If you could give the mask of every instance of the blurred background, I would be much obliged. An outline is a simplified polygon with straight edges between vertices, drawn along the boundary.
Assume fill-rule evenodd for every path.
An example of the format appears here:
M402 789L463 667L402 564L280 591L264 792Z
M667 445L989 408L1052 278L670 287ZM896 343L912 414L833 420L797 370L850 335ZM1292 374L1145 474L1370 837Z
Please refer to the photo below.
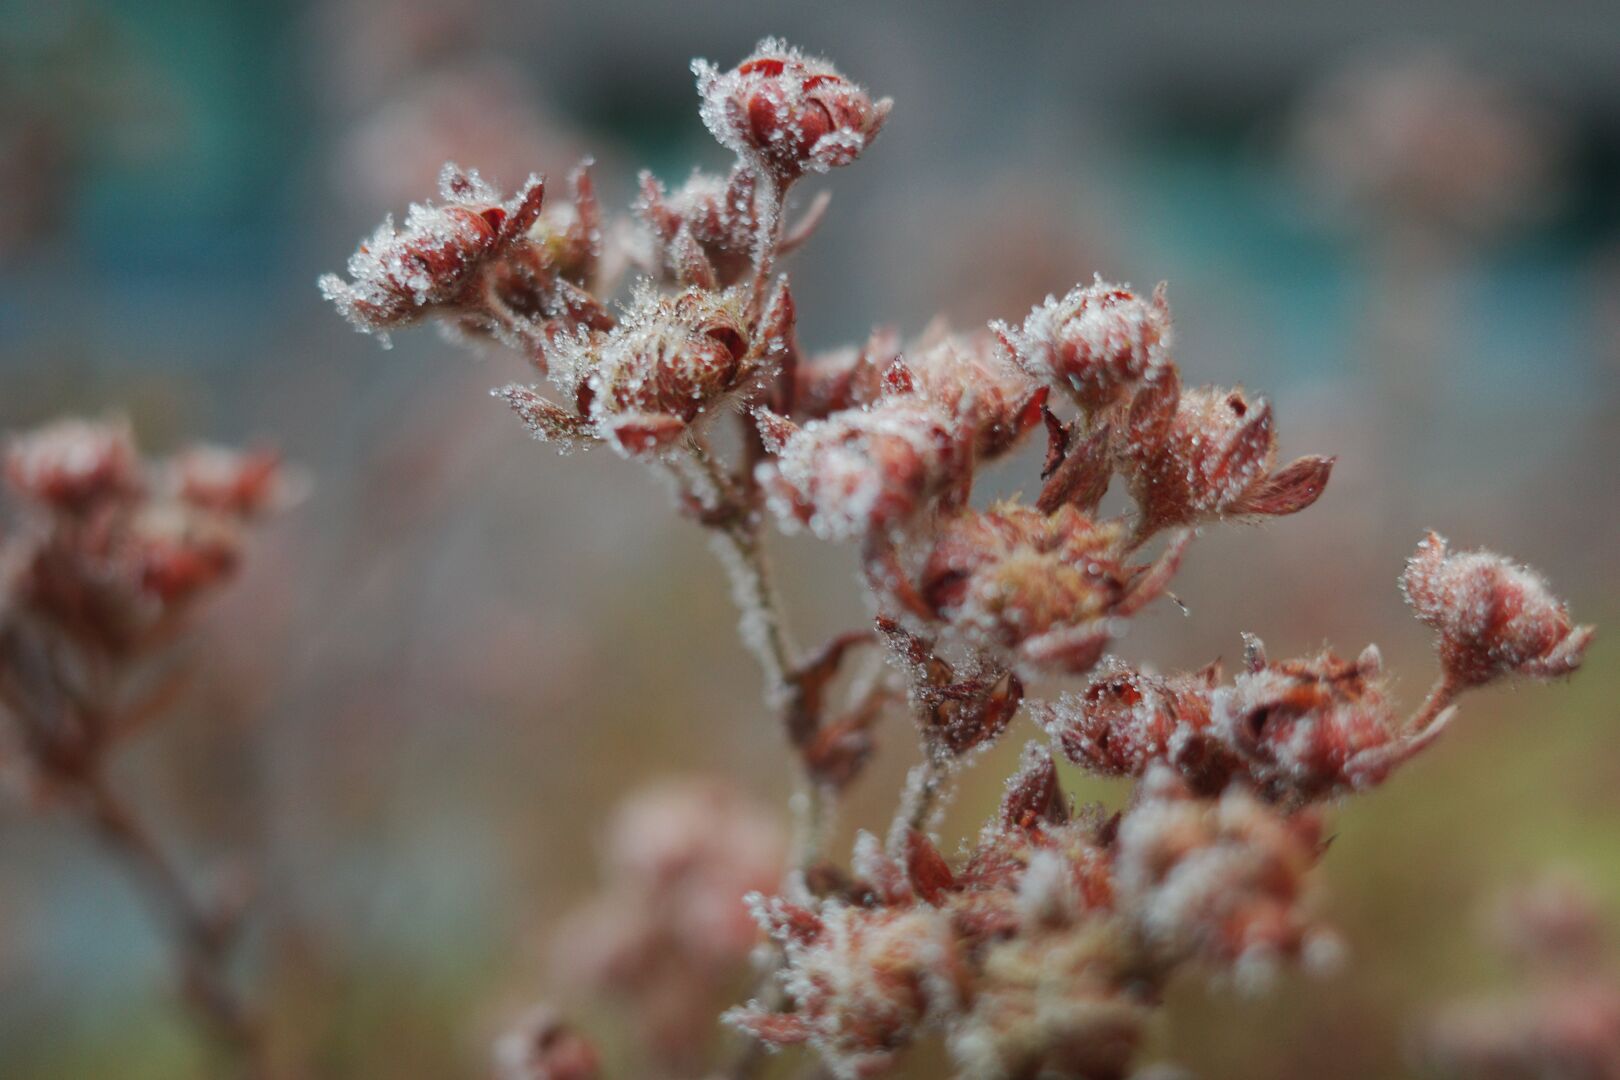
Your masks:
M1394 580L1423 529L1516 554L1543 570L1582 620L1605 628L1573 683L1478 693L1438 751L1340 812L1321 897L1354 958L1343 974L1242 999L1188 984L1173 996L1155 1053L1209 1078L1411 1076L1414 1032L1439 1002L1502 985L1504 970L1475 933L1475 913L1497 890L1553 866L1581 880L1620 925L1620 243L1620 12L1610 4L1408 3L1032 4L390 0L257 4L201 0L0 2L0 426L122 411L155 451L194 437L278 446L315 479L311 496L261 537L245 579L209 613L207 671L175 722L126 754L117 777L204 878L240 851L261 881L251 966L269 981L277 1022L315 1076L483 1076L489 1035L533 999L555 1000L612 1048L626 1016L559 970L551 930L598 887L597 858L611 809L642 784L691 774L726 773L784 822L792 776L705 541L647 476L605 453L564 460L532 441L485 389L523 375L519 359L457 352L430 333L401 335L386 353L338 320L314 287L384 215L430 195L446 158L511 187L533 170L558 176L588 150L608 205L626 206L641 165L672 181L726 159L698 122L689 58L732 64L768 33L823 54L897 106L880 141L856 166L816 182L834 193L829 221L791 265L808 349L861 339L877 321L914 333L939 311L961 325L1008 317L1096 272L1146 288L1168 279L1187 377L1241 383L1276 403L1284 455L1339 454L1333 486L1311 512L1259 529L1218 530L1197 546L1177 587L1191 618L1166 605L1141 619L1121 651L1169 667L1238 657L1242 630L1262 633L1275 655L1380 642L1410 705L1433 677L1427 633L1405 614ZM0 1076L188 1078L204 1071L164 985L165 955L133 896L68 822L0 802ZM805 641L865 619L850 552L792 541L778 548ZM890 722L843 826L882 824L913 748L904 723ZM944 828L948 845L977 828L1030 729L1024 727L970 774ZM1119 789L1076 781L1080 795L1118 802Z

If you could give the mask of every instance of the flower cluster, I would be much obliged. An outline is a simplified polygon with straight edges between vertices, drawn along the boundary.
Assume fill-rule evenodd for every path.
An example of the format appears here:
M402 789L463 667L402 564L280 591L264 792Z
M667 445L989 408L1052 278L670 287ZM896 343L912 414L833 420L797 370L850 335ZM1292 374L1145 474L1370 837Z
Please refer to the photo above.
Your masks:
M1514 1080L1548 1077L1608 1078L1620 1075L1620 980L1604 959L1609 949L1594 899L1582 885L1551 874L1505 897L1495 920L1499 948L1508 958L1521 985L1510 995L1453 1002L1428 1020L1418 1042L1426 1065L1445 1077L1487 1077Z
M705 1045L720 995L736 983L755 944L755 929L739 898L752 891L773 886L781 877L785 845L780 830L764 811L723 782L694 780L648 788L627 801L607 826L604 857L606 877L601 894L559 924L553 949L559 973L571 982L578 980L632 1004L644 1039L665 1062L688 1063Z
M504 204L480 183L451 174L444 208L414 210L403 234L387 228L350 265L356 282L323 285L351 321L377 331L424 317L516 344L550 382L498 390L539 438L567 447L605 442L671 482L679 509L712 533L741 610L743 635L804 778L799 852L780 887L738 809L704 799L701 814L667 793L624 834L667 854L618 860L607 894L570 927L571 974L633 1000L652 1056L666 1063L691 1050L703 1009L750 940L739 895L745 886L775 949L762 954L769 978L731 1021L763 1046L809 1045L837 1077L877 1076L917 1039L937 1033L966 1078L1126 1076L1166 981L1189 965L1250 985L1281 961L1323 962L1337 950L1308 917L1307 877L1322 851L1324 803L1377 785L1442 732L1458 693L1503 674L1550 676L1574 670L1590 638L1534 575L1487 554L1453 556L1434 538L1411 561L1404 588L1419 616L1439 633L1443 676L1413 716L1402 720L1376 650L1270 661L1256 638L1230 683L1217 667L1161 675L1108 657L1134 617L1167 592L1199 528L1296 514L1322 497L1335 459L1313 454L1280 466L1271 404L1240 389L1183 385L1166 288L1144 294L1100 278L1037 305L1021 319L955 332L942 320L914 336L883 326L857 346L805 352L781 258L807 240L827 205L819 197L790 228L786 207L801 180L851 162L870 146L891 108L827 65L771 39L731 70L695 63L702 121L736 159L724 174L695 173L673 190L646 173L629 221L605 224L580 173L572 209L541 209L537 183ZM877 617L800 656L771 576L766 528L852 546ZM875 751L878 716L904 701L921 748L886 838L863 832L847 870L821 851L829 813ZM999 814L961 860L948 859L927 834L957 772L1007 731L1024 711L1049 735L1052 751L1030 750ZM1040 427L1047 439L1033 499L974 500L975 482ZM1074 810L1059 788L1053 752L1089 772L1137 781L1124 811ZM616 311L611 266L637 266L643 275ZM874 640L891 654L888 668L847 661ZM1082 691L1053 697L1038 684L1053 677L1089 679ZM726 1075L757 1076L756 1045ZM1128 501L1118 514L1102 510L1115 481Z
M875 1076L908 1041L931 1027L945 1027L957 1063L972 1076L1032 1075L1043 1068L1074 1076L1118 1075L1136 1049L1155 984L1184 961L1245 975L1325 941L1301 908L1304 878L1322 848L1318 822L1310 813L1282 815L1238 788L1214 802L1195 797L1168 772L1155 774L1123 816L1109 818L1098 809L1076 814L1060 790L1052 759L1032 746L1000 809L958 871L954 871L924 835L909 832L899 853L885 853L869 833L857 840L852 879L802 904L782 897L756 900L759 919L787 953L784 983L794 1011L773 1012L754 1005L732 1012L732 1022L774 1045L812 1043L837 1077Z
M70 719L60 716L64 688L75 688L68 701L83 699L81 682L108 663L126 665L144 659L182 628L197 602L230 578L240 562L247 526L288 500L294 488L275 455L199 445L158 464L142 462L126 422L65 420L11 438L4 446L4 470L19 526L5 545L0 630L9 644L0 654L9 709L27 731L28 757L47 774L84 762L121 723L111 702L99 702Z
M123 742L166 717L188 673L166 647L191 626L200 603L231 579L242 561L250 528L295 497L298 486L274 454L195 445L163 461L144 461L124 420L63 420L8 438L0 448L7 497L0 506L0 663L0 765L36 805L74 812L128 873L169 934L183 999L192 1017L247 1075L262 1075L262 1043L255 1013L232 984L233 948L239 939L245 899L233 890L216 896L193 892L183 873L107 780L108 758Z

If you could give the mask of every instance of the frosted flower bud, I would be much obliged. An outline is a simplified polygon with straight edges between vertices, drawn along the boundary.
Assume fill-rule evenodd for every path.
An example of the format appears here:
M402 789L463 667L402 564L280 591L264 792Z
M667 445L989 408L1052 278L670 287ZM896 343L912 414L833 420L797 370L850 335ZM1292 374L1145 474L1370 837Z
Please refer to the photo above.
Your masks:
M237 529L218 516L194 514L174 505L154 505L143 510L132 522L127 543L141 589L170 609L185 605L232 576L240 563L243 539Z
M1451 553L1446 540L1431 531L1407 563L1401 587L1418 618L1437 632L1440 660L1447 677L1463 685L1481 685L1508 673L1548 679L1577 670L1594 633L1593 627L1573 625L1564 602L1553 595L1544 580L1532 570L1485 550Z
M1173 372L1146 385L1135 397L1125 423L1122 468L1139 511L1138 535L1218 518L1287 515L1307 508L1322 494L1330 474L1334 459L1315 456L1302 458L1275 473L1276 437L1270 404L1263 399L1250 402L1243 391L1206 387L1182 391Z
M89 421L69 419L57 421L9 440L5 450L4 469L6 480L16 491L30 499L63 510L79 512L102 500L127 496L138 492L141 487L139 462L129 425L126 421Z
M1211 728L1228 750L1242 758L1247 779L1261 795L1278 802L1297 803L1370 788L1383 781L1395 768L1432 743L1451 717L1444 712L1420 732L1403 733L1397 716L1385 695L1379 650L1370 646L1354 661L1346 661L1327 651L1311 658L1266 662L1259 640L1249 638L1249 669L1236 677L1231 686L1215 690L1211 700Z
M822 171L851 163L877 134L893 105L887 98L874 102L866 91L844 77L826 61L812 58L778 40L766 39L739 66L724 72L703 60L692 63L702 101L700 116L721 145L762 166L781 180L792 180L807 171Z
M257 516L282 504L289 495L289 484L279 456L275 451L240 451L220 446L198 445L187 449L177 455L171 465L178 496L190 506L246 518Z
M1069 394L1086 413L1095 413L1119 401L1126 391L1154 370L1168 363L1172 338L1172 324L1163 284L1146 301L1125 288L1105 282L1099 276L1092 285L1077 286L1061 298L1051 297L1031 310L1020 331L998 324L997 333L1013 358L1030 376Z
M761 428L774 458L760 464L758 474L772 512L785 529L803 527L825 540L854 541L894 532L966 475L971 463L946 412L921 400L894 398L870 408L852 409L797 427L768 413L761 416Z
M1161 676L1136 671L1116 661L1109 664L1079 694L1065 694L1057 701L1033 706L1034 717L1069 761L1104 776L1141 777L1154 762L1166 762L1200 794L1217 794L1244 767L1210 730L1210 696L1220 675L1215 665L1195 673Z
M783 942L788 959L784 985L797 1008L793 1013L770 1013L755 1005L727 1012L726 1020L773 1047L811 1043L833 1075L844 1080L874 1076L892 1063L896 1053L929 1024L951 1014L965 997L970 973L947 915L930 907L903 909L864 909L836 901L827 901L808 935L784 933L772 918L761 919Z
M754 240L753 207L757 173L738 165L727 178L695 171L681 187L670 193L649 171L640 175L641 194L633 208L646 235L645 268L651 273L682 284L703 284L700 278L708 277L710 286L727 287L742 282L751 271Z
M966 496L975 463L1007 452L1039 421L1043 392L990 350L988 341L954 336L940 328L924 338L908 358L894 352L892 335L878 333L860 353L819 361L815 378L803 385L813 390L812 406L848 405L824 418L811 420L801 428L773 414L759 414L762 438L775 459L761 464L758 474L775 514L786 528L805 526L825 540L854 540L893 535L936 500Z
M542 1006L535 1009L496 1042L494 1049L495 1080L595 1080L601 1075L599 1054L593 1044L548 1007Z
M331 273L320 278L320 290L356 328L369 333L380 333L415 322L436 309L448 314L479 307L483 299L477 295L485 265L524 235L540 214L545 184L533 175L512 199L505 201L474 173L465 173L448 164L441 175L442 205L412 204L403 229L396 229L390 217L350 257L347 268L350 281Z
M1315 937L1301 907L1307 875L1321 853L1321 825L1312 812L1283 816L1237 785L1215 800L1193 798L1166 767L1158 766L1144 780L1141 799L1124 816L1119 827L1115 859L1115 879L1120 911L1129 915L1147 942L1168 959L1196 959L1239 976L1260 976L1273 960L1299 956Z
M693 287L673 296L662 296L649 288L640 288L617 326L611 331L585 331L553 343L550 376L572 408L548 401L529 388L509 387L497 392L511 403L539 438L566 442L602 438L625 456L656 454L671 447L690 427L715 413L774 357L792 322L792 302L785 287L779 288L764 321L767 347L753 348L747 336L743 297L735 292L719 294Z
M1094 666L1121 627L1117 616L1129 615L1163 589L1169 573L1143 573L1119 560L1122 532L1118 523L1096 524L1069 505L1049 515L1022 504L1001 503L983 512L967 510L942 521L921 572L916 590L927 611L975 643L1006 650L1040 668L1080 674Z

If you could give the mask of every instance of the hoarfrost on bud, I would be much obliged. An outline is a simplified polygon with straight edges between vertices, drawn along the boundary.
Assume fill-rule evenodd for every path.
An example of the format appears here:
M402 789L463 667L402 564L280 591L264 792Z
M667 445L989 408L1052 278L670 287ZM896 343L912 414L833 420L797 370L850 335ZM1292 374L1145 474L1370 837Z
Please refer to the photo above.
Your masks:
M1508 673L1546 679L1569 674L1578 668L1595 631L1593 627L1573 625L1564 601L1553 595L1543 578L1531 569L1485 550L1452 553L1443 537L1431 531L1408 561L1401 583L1405 596L1419 619L1436 631L1441 662L1447 677L1462 686L1481 685Z
M1276 440L1271 406L1264 398L1251 402L1243 391L1204 387L1183 390L1173 372L1142 389L1133 401L1124 425L1121 464L1139 513L1138 536L1146 536L1166 528L1192 525L1218 518L1287 515L1305 509L1319 499L1331 473L1333 458L1305 457L1275 472Z
M1032 310L1019 331L999 323L995 328L1011 355L1030 375L1067 393L1090 415L1116 403L1128 389L1170 361L1172 326L1163 284L1147 302L1124 287L1104 282L1099 274L1090 286L1077 286L1061 298L1050 297Z
M103 499L130 496L140 488L139 464L129 423L124 420L87 421L67 418L8 439L4 451L4 474L11 487L23 496L43 504L74 511L82 510Z
M474 172L464 172L451 164L441 174L442 205L412 204L402 229L396 229L391 216L350 257L347 268L349 281L331 273L318 280L322 293L356 328L369 333L380 333L415 322L436 309L450 313L480 307L481 272L487 263L523 236L540 215L545 184L533 175L511 200L504 200Z
M852 162L880 130L893 104L888 98L874 102L865 90L846 79L829 62L808 56L778 39L765 39L737 67L723 72L704 60L692 62L701 100L700 114L705 125L721 144L782 180L791 180L808 171L822 172Z

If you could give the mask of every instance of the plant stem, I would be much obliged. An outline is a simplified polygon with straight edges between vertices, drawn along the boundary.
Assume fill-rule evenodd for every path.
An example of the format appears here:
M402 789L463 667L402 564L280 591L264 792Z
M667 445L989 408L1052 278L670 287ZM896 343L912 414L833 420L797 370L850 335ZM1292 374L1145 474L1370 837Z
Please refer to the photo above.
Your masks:
M259 1022L231 984L228 970L232 928L206 910L146 828L99 773L92 773L83 783L85 820L105 846L127 870L155 918L166 925L171 935L185 1004L197 1024L210 1035L222 1055L230 1061L230 1074L243 1080L259 1080L268 1075Z
M1457 682L1446 674L1442 674L1437 679L1423 703L1407 724L1407 732L1420 733L1427 729L1454 700L1462 688Z

